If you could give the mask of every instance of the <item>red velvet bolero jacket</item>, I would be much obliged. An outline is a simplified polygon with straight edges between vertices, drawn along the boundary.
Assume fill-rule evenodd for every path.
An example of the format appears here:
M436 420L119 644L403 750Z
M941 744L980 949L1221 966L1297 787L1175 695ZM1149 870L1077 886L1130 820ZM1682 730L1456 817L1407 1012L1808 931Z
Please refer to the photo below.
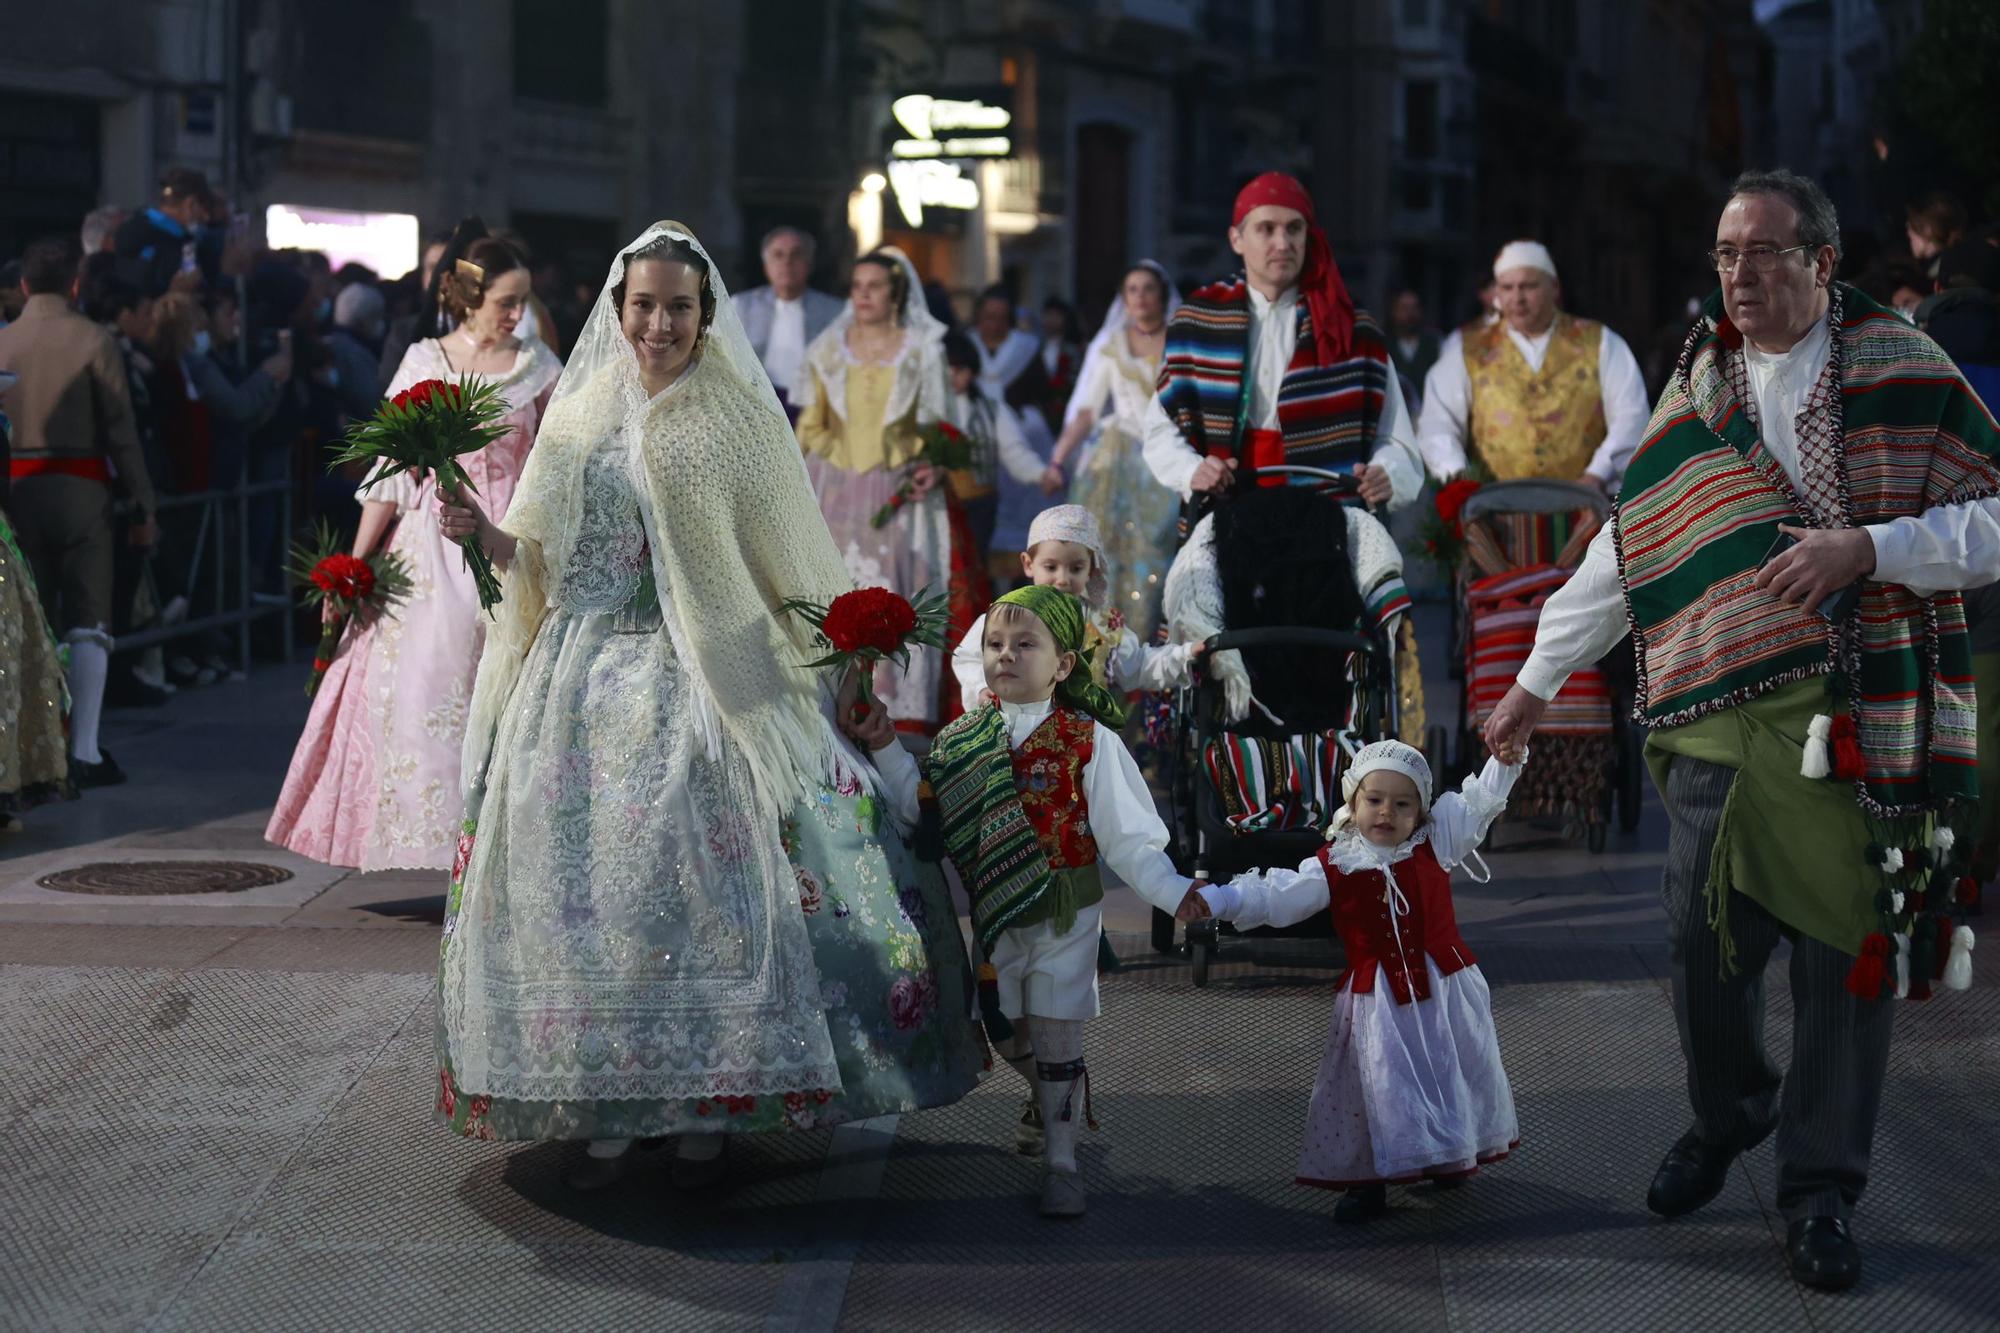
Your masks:
M1400 1004L1430 998L1430 978L1422 960L1428 955L1441 975L1451 974L1478 961L1459 936L1451 897L1449 872L1441 866L1428 842L1421 842L1404 859L1389 867L1408 914L1398 913L1380 867L1341 872L1330 860L1331 847L1322 850L1318 858L1329 882L1329 909L1350 965L1337 984L1365 994L1374 992L1378 971Z

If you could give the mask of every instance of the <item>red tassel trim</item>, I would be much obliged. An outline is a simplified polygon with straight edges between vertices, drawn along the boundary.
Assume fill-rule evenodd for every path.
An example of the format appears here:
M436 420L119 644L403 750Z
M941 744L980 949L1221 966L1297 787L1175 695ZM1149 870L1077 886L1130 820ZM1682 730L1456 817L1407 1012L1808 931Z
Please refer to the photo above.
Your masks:
M1952 937L1954 927L1953 922L1948 916L1940 915L1936 918L1937 928L1932 979L1941 981L1950 955Z
M1831 725L1830 773L1835 780L1851 782L1862 780L1865 775L1865 767L1854 721L1850 712L1834 715Z
M1978 907L1980 900L1980 884L1969 876L1959 878L1956 888L1956 902L1962 908L1970 909Z
M1857 998L1871 1000L1879 998L1884 987L1885 964L1891 953L1891 946L1887 937L1880 933L1870 933L1864 940L1861 953L1857 958L1845 981L1846 989Z

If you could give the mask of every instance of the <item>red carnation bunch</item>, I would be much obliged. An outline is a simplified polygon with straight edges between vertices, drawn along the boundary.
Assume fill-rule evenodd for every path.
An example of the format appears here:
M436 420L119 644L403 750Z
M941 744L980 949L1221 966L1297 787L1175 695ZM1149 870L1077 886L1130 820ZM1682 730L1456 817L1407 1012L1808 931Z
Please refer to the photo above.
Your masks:
M366 601L375 588L375 573L366 561L345 553L336 553L319 560L310 573L310 581L329 596L352 602Z
M920 445L916 456L909 465L895 492L871 517L871 528L880 529L887 526L901 510L915 498L914 470L924 463L939 471L960 471L973 467L975 449L972 441L960 430L947 421L936 421L920 428Z
M1480 481L1461 476L1449 482L1439 490L1435 499L1436 510L1440 518L1462 537L1463 531L1460 515L1465 503L1480 487Z
M305 691L312 698L330 667L348 620L359 612L385 612L407 599L413 586L403 559L385 548L363 558L343 551L331 527L323 521L316 526L314 540L296 542L287 569L296 584L306 586L301 604L321 608L322 634Z
M476 495L476 489L459 460L507 434L507 404L497 384L473 379L462 385L431 378L410 386L382 402L371 419L354 424L333 464L362 463L370 474L364 490L404 473L426 487L433 478L440 489L461 496ZM489 611L501 598L498 574L475 534L459 539L467 569L471 572L483 610Z
M786 600L780 610L798 615L814 628L818 641L831 651L804 666L814 667L858 668L863 712L873 697L870 685L874 664L887 660L907 668L911 650L918 645L943 649L948 625L947 597L921 590L914 602L886 588L868 587L841 594L826 606L800 599Z
M429 406L435 398L440 405L449 410L456 410L462 407L464 400L464 391L460 386L440 379L431 379L419 382L391 397L390 401L399 407L405 408Z
M917 627L916 611L906 599L884 588L864 588L839 596L830 606L819 629L835 651L850 653L871 649L884 656L892 654L901 647L907 635Z
M1421 534L1426 552L1448 574L1454 572L1462 562L1464 555L1463 509L1470 498L1483 485L1480 477L1467 473L1448 482L1437 491L1434 502L1436 516L1423 524Z

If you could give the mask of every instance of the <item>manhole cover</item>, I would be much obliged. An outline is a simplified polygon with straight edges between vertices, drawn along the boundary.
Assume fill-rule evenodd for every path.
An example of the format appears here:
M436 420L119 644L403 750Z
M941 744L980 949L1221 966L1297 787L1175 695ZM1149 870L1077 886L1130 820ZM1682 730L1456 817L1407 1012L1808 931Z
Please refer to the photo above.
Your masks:
M62 892L114 896L143 896L238 892L291 880L291 871L265 864L215 861L97 862L45 875L36 882L43 888Z

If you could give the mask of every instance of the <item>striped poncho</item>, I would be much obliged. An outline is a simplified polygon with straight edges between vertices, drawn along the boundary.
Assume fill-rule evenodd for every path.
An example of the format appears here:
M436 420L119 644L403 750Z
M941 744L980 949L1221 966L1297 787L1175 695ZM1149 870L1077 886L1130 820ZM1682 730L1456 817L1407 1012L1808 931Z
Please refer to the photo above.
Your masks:
M1162 406L1193 449L1205 456L1235 457L1239 452L1249 396L1244 379L1251 327L1251 303L1247 282L1240 276L1204 287L1189 295L1169 323L1158 388ZM1297 302L1297 350L1277 392L1277 412L1288 463L1345 468L1368 461L1388 389L1389 346L1378 326L1364 312L1356 312L1349 356L1329 366L1320 366L1307 301Z
M1729 365L1740 357L1741 336L1721 315L1719 292L1696 327L1626 476L1616 527L1620 570L1639 653L1638 716L1657 726L1677 726L1815 675L1829 677L1829 692L1851 709L1864 764L1856 795L1873 815L1912 815L1976 793L1974 700L1963 606L1955 591L1923 597L1900 585L1866 582L1857 612L1837 625L1754 586L1781 522L1802 527L1863 526L2000 494L2000 431L1948 357L1927 337L1856 290L1836 284L1831 307L1831 393L1815 396L1801 420L1802 468L1835 477L1817 505L1807 503L1763 444Z

